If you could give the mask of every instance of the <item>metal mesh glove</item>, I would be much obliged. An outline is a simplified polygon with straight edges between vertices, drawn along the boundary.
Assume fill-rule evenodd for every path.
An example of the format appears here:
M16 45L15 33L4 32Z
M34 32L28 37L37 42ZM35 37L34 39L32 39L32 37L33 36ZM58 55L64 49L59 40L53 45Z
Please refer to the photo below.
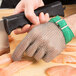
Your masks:
M12 60L21 60L23 53L26 52L26 55L30 57L34 57L38 62L41 58L42 59L47 62L51 61L51 60L57 56L57 55L61 53L61 52L65 47L65 41L62 31L57 27L58 26L53 23L47 22L49 23L42 24L38 26L37 26L30 31L24 39L23 41L22 39L22 41L17 47L14 53L13 54L12 58L14 59Z

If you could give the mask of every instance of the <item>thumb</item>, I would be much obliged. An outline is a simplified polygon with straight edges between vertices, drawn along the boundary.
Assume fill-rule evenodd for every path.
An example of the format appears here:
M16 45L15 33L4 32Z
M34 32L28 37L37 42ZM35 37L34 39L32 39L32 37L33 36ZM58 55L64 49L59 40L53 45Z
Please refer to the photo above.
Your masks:
M14 14L17 14L24 11L23 6L24 8L24 4L20 1L17 5L15 9Z
M36 25L39 24L39 19L34 12L34 10L33 6L27 6L25 9L25 15L28 20L32 23Z
M41 3L40 1L39 7L44 6L44 2L41 0Z

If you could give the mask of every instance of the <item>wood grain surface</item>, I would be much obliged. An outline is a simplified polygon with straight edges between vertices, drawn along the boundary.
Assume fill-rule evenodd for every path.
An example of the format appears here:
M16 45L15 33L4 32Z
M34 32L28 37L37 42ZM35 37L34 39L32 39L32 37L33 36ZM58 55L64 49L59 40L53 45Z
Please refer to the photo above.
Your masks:
M50 67L52 66L59 65L70 65L76 67L76 64L66 64L52 63L53 62L47 63L45 62L41 60L41 61L34 63L31 65L27 67L22 70L21 70L12 76L48 76L45 74L45 70ZM15 35L12 31L11 36L13 36L14 40L14 41L10 43L11 53L13 52L16 47L20 42L26 35L26 33L18 35ZM71 14L76 14L76 5L64 5L66 6L65 15L66 16L73 15ZM8 16L13 14L14 13L14 9L0 9L0 18L2 18L4 16ZM76 38L75 38L69 43L68 44L72 45L76 45ZM69 54L76 55L76 52L61 52L64 53Z

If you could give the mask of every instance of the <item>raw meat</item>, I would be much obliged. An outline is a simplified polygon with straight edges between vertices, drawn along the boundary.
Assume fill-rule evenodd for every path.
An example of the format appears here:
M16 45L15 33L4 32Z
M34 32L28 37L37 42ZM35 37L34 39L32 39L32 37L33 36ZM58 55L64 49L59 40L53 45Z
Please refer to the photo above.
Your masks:
M56 58L52 60L52 62L59 63L67 63L76 64L76 56L65 54L60 54L60 55L56 57Z
M66 49L65 47L64 51L69 52L76 52L76 45L66 45Z
M1 56L0 57L0 67L10 65L8 64L12 63L11 54L5 54Z
M12 63L8 66L8 67L0 69L0 76L10 76L14 75L14 74L22 69L23 69L29 65L33 63L30 61L16 61Z
M76 76L76 68L75 68L71 66L66 65L62 66L55 66L50 68L46 70L46 74L49 76Z

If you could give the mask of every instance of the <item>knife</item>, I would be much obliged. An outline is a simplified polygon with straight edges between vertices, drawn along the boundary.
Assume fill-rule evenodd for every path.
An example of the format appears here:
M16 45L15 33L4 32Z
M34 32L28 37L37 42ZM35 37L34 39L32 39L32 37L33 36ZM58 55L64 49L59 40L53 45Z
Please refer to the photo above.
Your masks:
M10 52L10 48L8 39L8 35L14 30L17 28L21 28L22 27L26 24L31 24L31 23L25 16L23 11L22 13L21 13L14 15L6 17L3 17L0 21L0 55L2 55L2 54ZM38 16L40 12L49 13L49 16L52 17L57 15L64 16L64 9L61 2L59 1L52 3L39 8L34 11L37 16Z

